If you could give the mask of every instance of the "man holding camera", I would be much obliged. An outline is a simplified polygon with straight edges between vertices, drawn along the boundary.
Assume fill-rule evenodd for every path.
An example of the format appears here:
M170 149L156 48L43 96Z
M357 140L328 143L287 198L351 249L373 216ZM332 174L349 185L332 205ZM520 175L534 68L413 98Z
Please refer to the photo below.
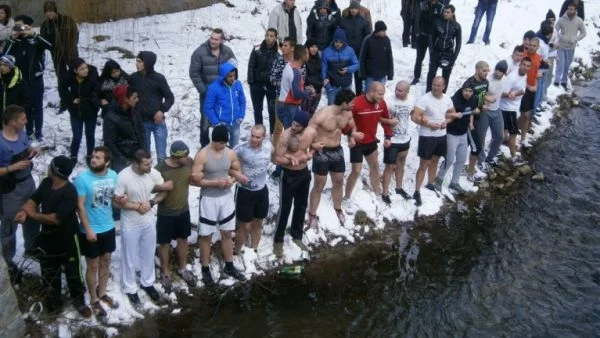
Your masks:
M43 141L43 136L42 132L43 124L43 105L44 83L43 76L45 65L45 50L49 50L53 47L49 42L40 35L33 31L31 26L34 21L31 17L24 15L20 15L15 18L15 25L11 37L4 48L3 55L10 55L14 56L16 60L15 64L21 72L23 78L27 84L29 96L29 106L26 112L28 122L26 126L26 131L29 138L34 137L39 142Z

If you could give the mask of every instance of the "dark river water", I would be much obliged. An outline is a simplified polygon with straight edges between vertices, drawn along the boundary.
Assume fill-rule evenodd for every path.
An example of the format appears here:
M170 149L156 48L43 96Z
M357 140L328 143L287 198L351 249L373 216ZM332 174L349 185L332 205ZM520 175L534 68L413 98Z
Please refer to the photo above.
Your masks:
M560 337L600 337L600 113L588 108L577 108L543 139L529 159L546 175L546 182L538 183L525 179L509 191L481 193L448 208L438 216L398 226L362 243L349 247L321 250L300 279L282 279L271 274L220 294L203 293L192 299L180 301L180 315L163 314L141 321L123 332L124 337ZM600 81L596 81L579 90L580 102L599 102Z

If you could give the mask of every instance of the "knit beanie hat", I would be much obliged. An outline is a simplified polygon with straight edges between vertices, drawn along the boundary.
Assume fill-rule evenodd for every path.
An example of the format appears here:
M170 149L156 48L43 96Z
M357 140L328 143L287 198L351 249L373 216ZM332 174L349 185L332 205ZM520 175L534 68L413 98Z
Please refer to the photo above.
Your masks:
M502 60L498 62L495 67L495 70L501 71L502 73L506 74L508 69L508 65L506 61L504 60Z
M305 111L301 110L299 110L295 113L293 121L297 122L299 124L303 127L307 127L309 122L310 118L309 114Z
M81 58L75 58L71 60L69 66L70 64L70 68L75 71L76 70L83 64L86 62Z
M170 149L170 155L173 157L181 158L186 157L189 155L189 149L187 145L182 141L180 140L176 140L178 141L173 142Z
M2 55L4 56L0 57L0 63L2 63L8 66L9 68L14 69L15 67L15 63L16 61L14 56L10 55Z
M387 25L382 21L377 21L374 26L374 33L376 33L382 31L387 31Z
M125 99L127 91L127 86L126 84L122 84L117 86L113 89L113 94L117 100L117 101L119 105L123 105L125 103Z
M75 165L71 159L63 155L61 155L52 159L50 165L50 169L53 175L54 175L67 181L71 174Z
M551 19L551 18L556 19L556 16L554 12L550 9L549 9L546 15L546 20Z
M213 129L212 134L212 141L217 142L223 142L227 143L229 140L229 133L228 128L224 125L218 125Z
M354 1L351 1L349 8L352 9L359 9L360 7L360 6L359 2L352 0Z

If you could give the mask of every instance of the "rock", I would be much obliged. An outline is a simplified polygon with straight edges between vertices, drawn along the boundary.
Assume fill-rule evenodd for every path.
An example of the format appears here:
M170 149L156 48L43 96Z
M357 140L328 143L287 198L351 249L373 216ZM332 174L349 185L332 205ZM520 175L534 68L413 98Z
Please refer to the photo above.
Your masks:
M499 168L505 171L510 171L511 169L511 168L508 164L504 162L500 162L498 165L498 169Z
M489 188L490 184L486 181L482 181L484 182L480 182L478 186L481 189L485 189Z
M574 99L572 102L572 104L574 107L578 107L579 105L579 101Z
M505 185L502 183L496 182L492 184L492 187L502 190L500 189L504 189Z
M591 108L596 111L599 111L600 113L600 104L594 104L590 106L592 107Z
M497 169L496 171L499 176L502 177L506 177L510 175L510 171L506 171L501 169Z
M368 225L372 224L372 221L368 216L366 212L362 210L358 210L355 214L354 219L354 224L357 225Z
M20 312L16 295L9 279L8 269L4 259L0 259L0 301L2 305L0 308L0 326L2 329L0 336L5 337L23 337L26 332L26 327Z
M495 180L498 176L496 172L495 171L491 172L493 171L489 172L488 176L490 180Z
M519 174L524 176L532 172L533 171L530 165L525 164L517 169L519 173Z
M543 173L542 172L538 172L531 177L532 181L539 182L543 182L545 179L545 177Z

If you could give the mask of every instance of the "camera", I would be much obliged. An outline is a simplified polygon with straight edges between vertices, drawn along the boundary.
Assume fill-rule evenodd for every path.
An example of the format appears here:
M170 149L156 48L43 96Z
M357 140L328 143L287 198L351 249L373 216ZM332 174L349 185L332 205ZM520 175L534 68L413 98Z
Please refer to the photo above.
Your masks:
M13 31L20 32L24 31L26 30L26 26L24 25L16 25L13 27Z

